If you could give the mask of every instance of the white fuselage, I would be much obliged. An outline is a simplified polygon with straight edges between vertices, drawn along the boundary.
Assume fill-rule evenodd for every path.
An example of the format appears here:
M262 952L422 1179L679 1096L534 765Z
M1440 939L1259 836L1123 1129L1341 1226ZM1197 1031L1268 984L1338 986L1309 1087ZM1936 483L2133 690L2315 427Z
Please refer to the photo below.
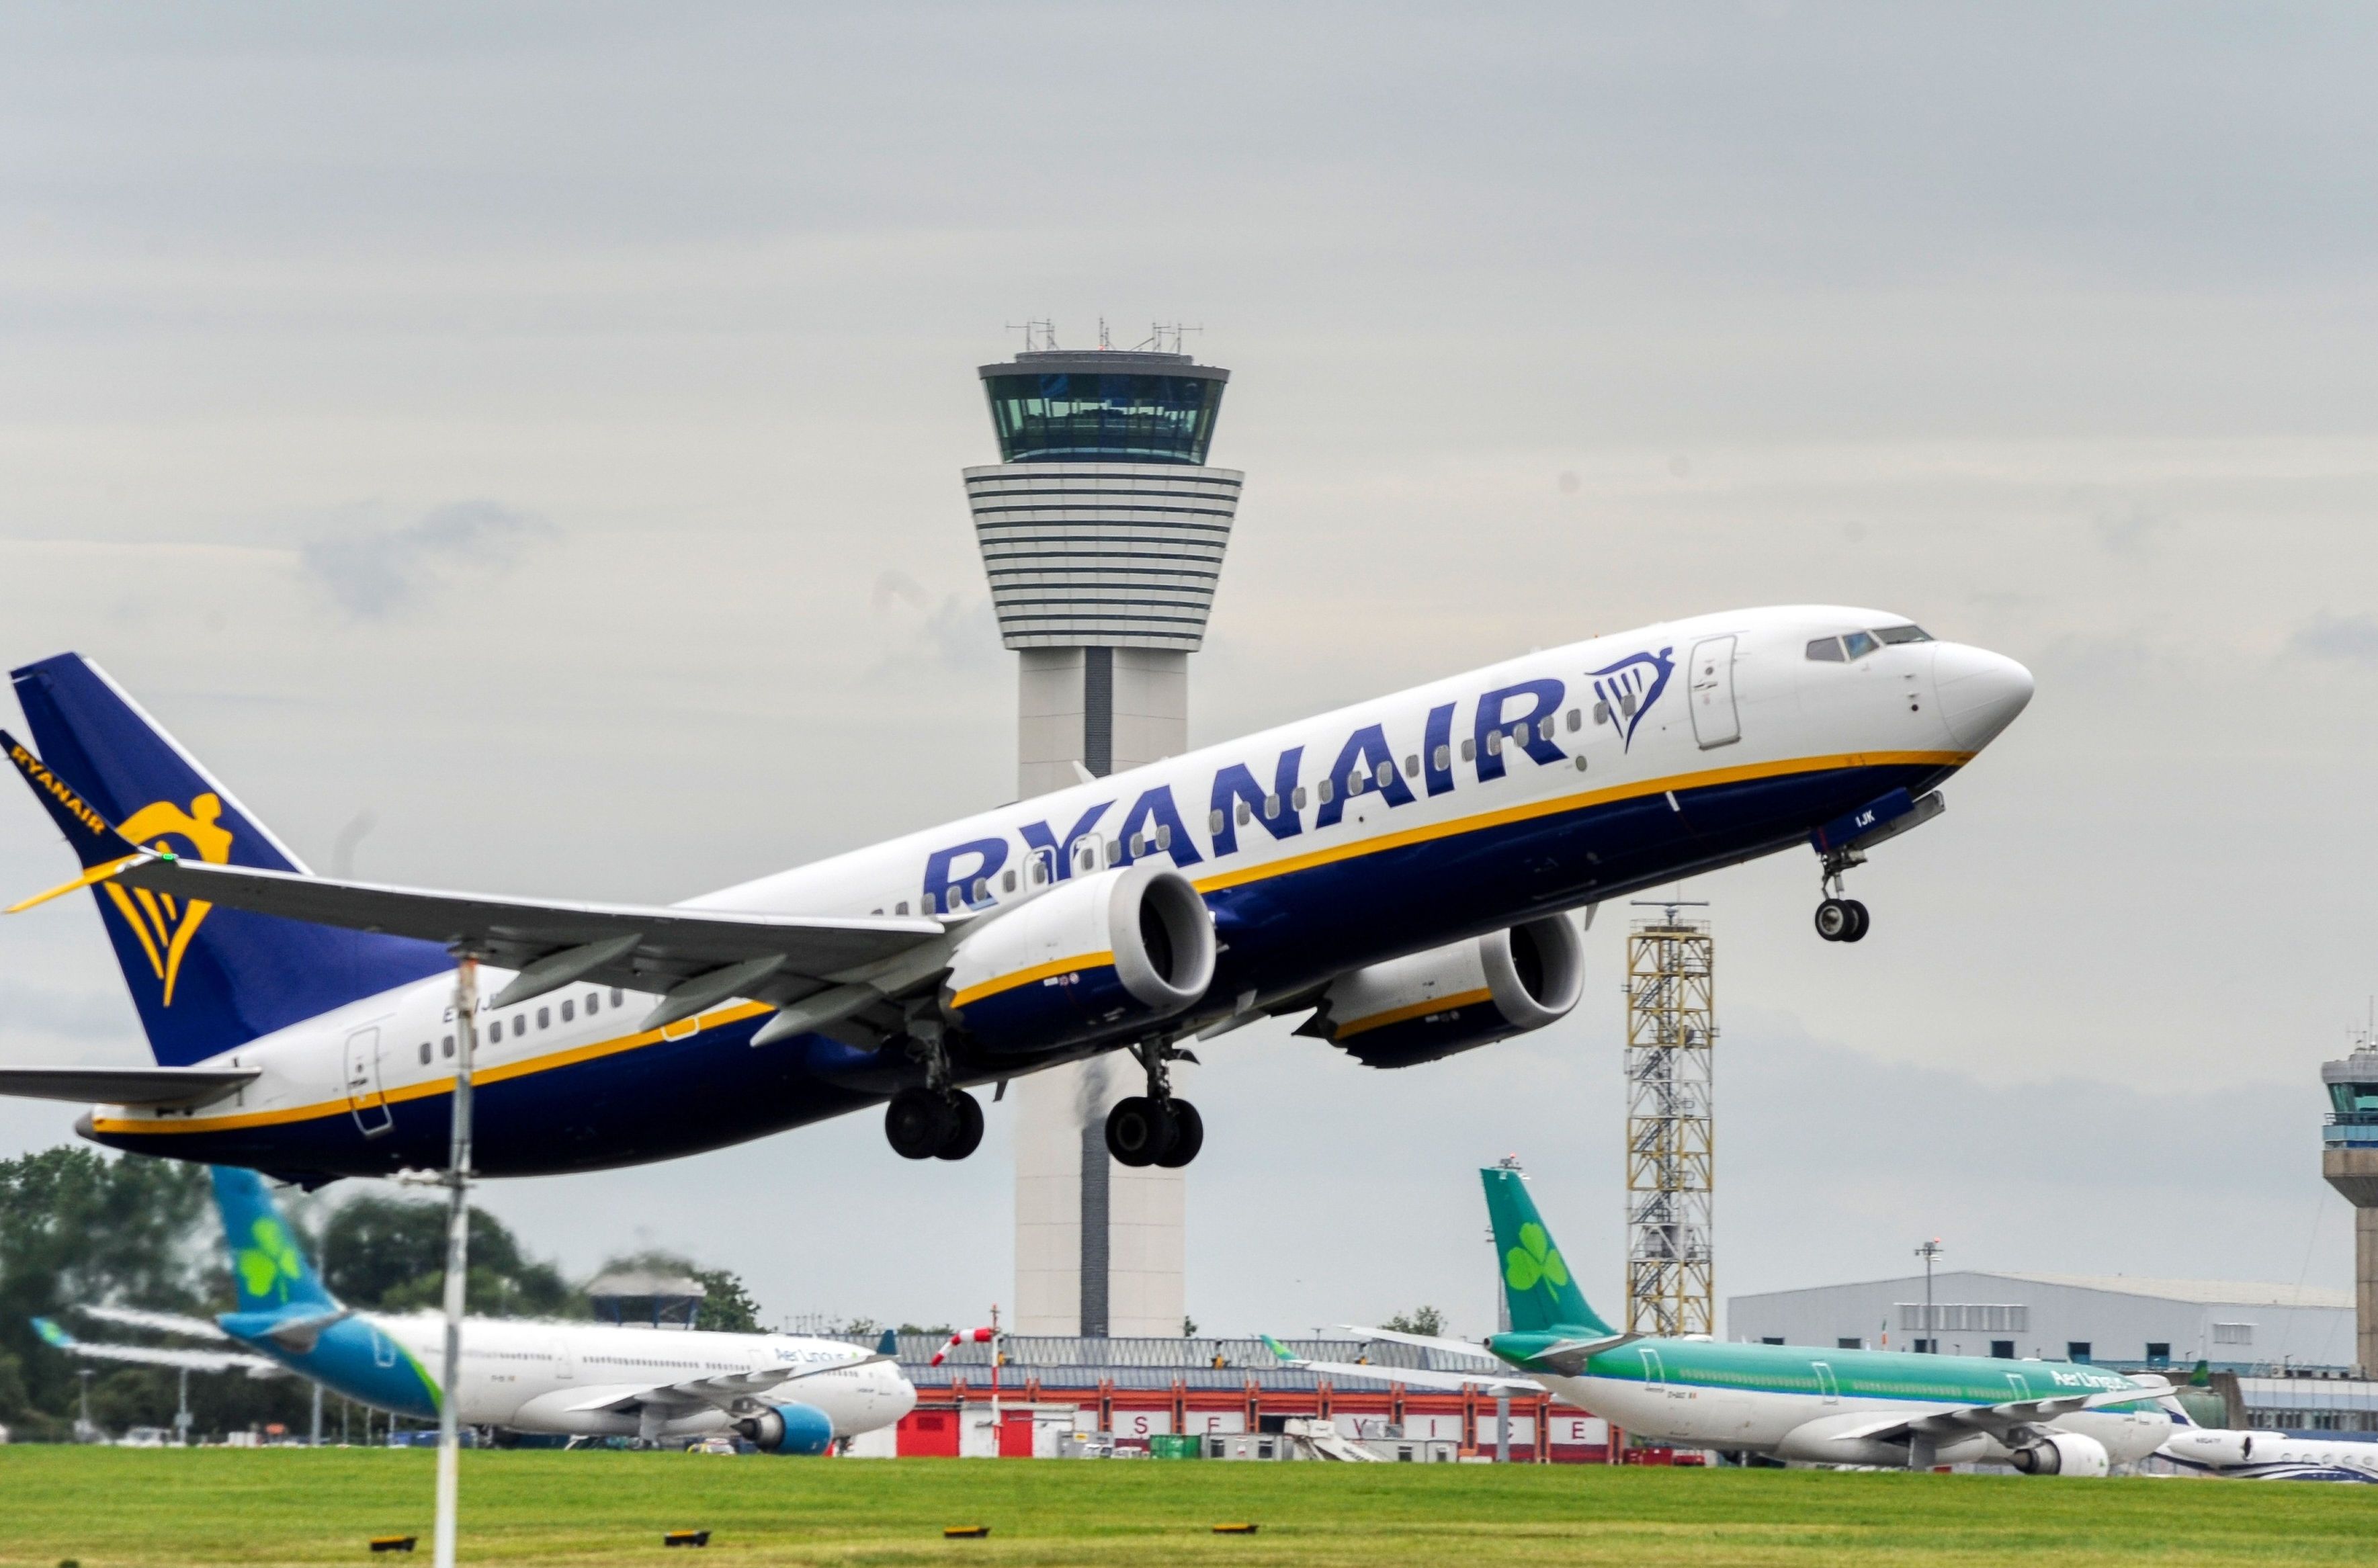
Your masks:
M736 1417L722 1407L691 1408L655 1425L631 1412L578 1408L660 1385L691 1382L789 1363L824 1368L863 1354L848 1343L780 1335L652 1329L550 1321L474 1318L467 1321L462 1342L460 1417L464 1423L531 1432L592 1435L684 1436L725 1430ZM836 1438L849 1436L895 1423L916 1404L916 1392L893 1363L880 1361L817 1372L778 1384L755 1398L812 1406L831 1418ZM426 1313L402 1316L359 1315L433 1372L443 1367L443 1318Z
M1573 1407L1591 1411L1637 1436L1685 1446L1758 1453L1819 1463L1893 1465L1904 1462L1907 1446L1841 1441L1830 1430L1853 1426L1907 1409L1906 1401L1842 1393L1830 1395L1704 1386L1680 1381L1657 1385L1622 1379L1536 1374L1536 1381ZM2174 1430L2172 1418L2159 1408L2139 1411L2079 1411L2041 1424L2095 1439L2115 1464L2133 1463L2155 1452ZM1993 1438L1977 1432L1935 1447L1931 1461L1940 1465L2008 1460L2011 1451Z

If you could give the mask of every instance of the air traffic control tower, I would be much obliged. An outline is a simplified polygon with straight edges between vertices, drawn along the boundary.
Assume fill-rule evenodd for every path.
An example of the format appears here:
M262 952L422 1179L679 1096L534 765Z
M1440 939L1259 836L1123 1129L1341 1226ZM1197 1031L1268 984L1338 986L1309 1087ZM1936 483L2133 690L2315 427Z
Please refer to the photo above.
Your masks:
M1187 658L1201 646L1244 475L1206 464L1228 372L1177 352L1060 350L1042 328L1012 362L979 366L1003 461L964 470L964 481L1004 645L1019 653L1019 798L1075 785L1081 769L1099 777L1186 750ZM1017 1084L1015 1332L1025 1335L1180 1335L1184 1317L1183 1171L1115 1166L1104 1148L1104 1114L1116 1099L1140 1091L1140 1071L1127 1058L1116 1057L1037 1072Z
M2378 1377L2378 1040L2363 1038L2348 1057L2323 1064L2323 1080L2332 1106L2324 1131L2323 1173L2327 1181L2355 1207L2356 1363L2363 1377Z

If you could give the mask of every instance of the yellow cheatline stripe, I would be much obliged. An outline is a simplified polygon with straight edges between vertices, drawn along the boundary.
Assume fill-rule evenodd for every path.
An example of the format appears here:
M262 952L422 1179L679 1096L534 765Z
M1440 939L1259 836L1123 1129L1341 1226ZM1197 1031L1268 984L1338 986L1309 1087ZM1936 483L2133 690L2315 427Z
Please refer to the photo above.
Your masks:
M74 880L11 904L0 913L11 915L28 910L71 892L103 882L148 856L134 854L90 868Z
M287 1123L345 1114L355 1100L343 1096L300 1106L211 1117L162 1119L94 1119L93 1129L99 1132L142 1134L220 1131ZM660 1042L664 1037L660 1030L650 1030L568 1048L528 1059L477 1069L472 1077L474 1088L631 1050ZM451 1094L453 1083L451 1074L384 1089L379 1098L386 1103L399 1103ZM776 1011L764 1003L744 1002L699 1016L701 1028L715 1028Z
M1215 892L1320 866L1506 824L1557 815L1622 800L1753 780L1844 768L1904 765L1963 766L1976 753L1942 751L1890 751L1788 760L1688 773L1569 794L1351 842L1283 859L1218 873L1194 881L1200 893Z
M952 1006L961 1009L976 1000L1056 976L1090 968L1113 965L1114 956L1111 951L1103 951L1052 961L1013 973L968 988L954 996Z
M1684 774L1561 796L1409 830L1207 878L1195 883L1203 893L1367 854L1477 830L1663 792L1847 767L1906 765L1960 766L1972 760L1973 752L1892 751L1793 760ZM94 1131L129 1134L210 1131L286 1123L346 1113L350 1101L344 1097L303 1107L213 1118L160 1120L98 1119ZM481 1070L474 1075L474 1085L501 1082L647 1046L665 1038L657 1029ZM1099 962L1111 963L1111 952L1067 960L1006 978L1000 988ZM110 877L141 856L136 856L86 873L84 878L14 907L19 909ZM385 1100L402 1101L451 1093L450 1077L386 1090ZM775 1010L763 1003L748 1002L701 1017L702 1027L715 1027ZM988 993L977 987L958 1002Z
M1331 1035L1332 1041L1340 1041L1364 1032L1428 1014L1446 1011L1491 1000L1491 990L1482 987L1474 990L1423 1000L1368 1016L1335 1029Z

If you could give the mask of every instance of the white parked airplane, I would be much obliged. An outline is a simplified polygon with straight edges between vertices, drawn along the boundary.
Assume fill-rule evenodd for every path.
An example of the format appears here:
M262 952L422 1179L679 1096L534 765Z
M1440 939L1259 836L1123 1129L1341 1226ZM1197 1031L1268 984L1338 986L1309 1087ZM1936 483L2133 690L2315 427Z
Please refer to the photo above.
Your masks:
M652 1330L593 1323L473 1317L463 1320L460 1423L531 1433L634 1437L650 1442L732 1431L769 1453L815 1455L839 1440L895 1422L914 1406L917 1394L885 1352L871 1354L844 1342L783 1335ZM42 1338L61 1350L90 1358L264 1375L286 1369L315 1380L335 1394L397 1414L435 1421L443 1395L429 1368L442 1358L445 1319L435 1313L379 1314L340 1306L315 1273L263 1182L249 1170L217 1167L212 1173L237 1290L238 1310L210 1322L174 1314L103 1308L86 1309L104 1320L222 1343L222 1350L90 1344L73 1338L45 1320L35 1320Z
M963 1158L980 1140L981 1108L964 1089L1123 1047L1138 1055L1147 1089L1113 1108L1108 1143L1122 1163L1185 1165L1202 1143L1201 1118L1169 1087L1183 1042L1268 1015L1310 1013L1304 1027L1374 1067L1407 1067L1551 1023L1581 994L1581 943L1572 912L1685 876L1805 844L1820 860L1819 934L1855 943L1869 918L1840 881L1869 847L1939 813L1939 788L2016 717L2033 692L2024 666L1877 610L1805 605L1711 614L1548 650L666 907L582 904L377 886L315 877L94 665L66 654L15 671L16 691L39 748L0 741L81 857L108 929L159 1064L138 1069L0 1068L0 1092L99 1102L79 1125L87 1137L126 1150L267 1169L306 1182L439 1166L448 1151L456 953L490 964L474 1091L477 1167L484 1175L539 1174L669 1158L886 1102L892 1144L907 1157Z
M2175 1433L2157 1450L2157 1455L2186 1468L2228 1478L2340 1481L2378 1484L2378 1440L2295 1438L2279 1432L2193 1428Z

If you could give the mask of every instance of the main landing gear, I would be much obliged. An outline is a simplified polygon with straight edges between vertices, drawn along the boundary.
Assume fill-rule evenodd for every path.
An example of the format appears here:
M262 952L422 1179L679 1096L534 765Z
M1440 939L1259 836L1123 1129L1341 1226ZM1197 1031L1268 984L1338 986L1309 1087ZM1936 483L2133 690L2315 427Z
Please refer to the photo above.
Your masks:
M1864 903L1845 897L1843 878L1848 867L1863 862L1863 856L1844 849L1824 856L1820 885L1826 894L1817 907L1813 922L1820 937L1828 941L1856 943L1867 935L1870 926L1870 916Z
M1161 1041L1147 1041L1133 1047L1147 1071L1148 1094L1121 1099L1110 1111L1104 1132L1109 1152L1117 1163L1130 1167L1159 1167L1175 1169L1191 1164L1203 1146L1203 1119L1192 1102L1172 1097L1168 1065L1173 1059L1197 1060L1193 1055Z
M929 1088L911 1087L895 1094L886 1109L886 1135L894 1150L905 1158L961 1160L974 1153L983 1137L984 1117L979 1104L970 1094L953 1088L937 1093Z
M927 1085L900 1090L887 1105L885 1133L895 1152L906 1158L963 1160L978 1149L984 1132L984 1115L976 1098L952 1084L939 1021L919 1017L910 1021L911 1053L922 1059L927 1072Z

